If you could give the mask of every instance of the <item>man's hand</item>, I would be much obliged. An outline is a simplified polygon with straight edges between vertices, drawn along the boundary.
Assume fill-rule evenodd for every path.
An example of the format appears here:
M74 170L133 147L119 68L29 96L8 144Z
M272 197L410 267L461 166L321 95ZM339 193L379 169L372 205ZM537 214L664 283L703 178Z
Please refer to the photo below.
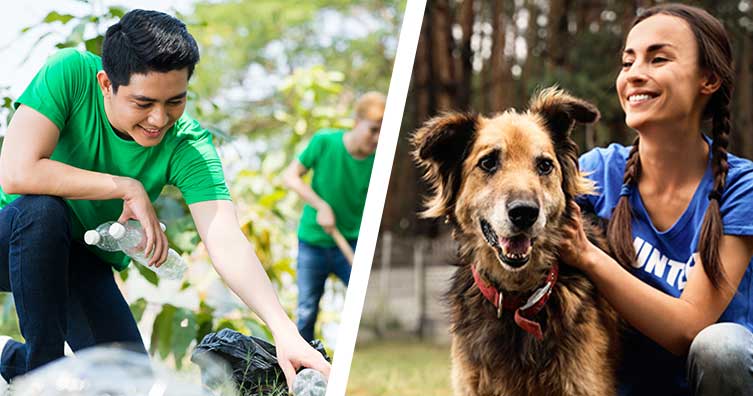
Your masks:
M141 224L146 238L146 242L144 248L144 253L149 259L148 265L154 265L158 267L166 261L168 250L168 244L166 236L162 230L154 208L142 184L137 180L129 178L123 178L125 193L123 197L123 211L117 222L123 223L130 219L135 219Z
M283 178L284 182L290 189L294 191L305 201L310 205L317 210L317 223L323 228L326 233L331 235L335 228L336 221L334 213L330 205L326 202L307 184L302 181L302 176L309 170L296 159L294 159L283 173Z
M287 383L289 389L291 389L296 376L296 371L300 368L311 368L320 372L328 379L331 367L321 354L312 347L299 335L297 331L293 327L292 331L287 331L283 334L275 334L275 338L276 350L278 362L285 375Z
M280 304L270 281L247 238L240 230L234 206L231 201L205 201L189 205L197 229L206 246L213 264L218 273L228 285L269 327L273 333L277 350L278 361L285 374L288 385L292 385L296 368L303 367L314 368L328 377L330 366L322 356L301 338L294 323L289 319Z
M323 228L326 233L331 235L335 229L335 216L333 211L329 204L323 201L322 201L317 210L317 223Z

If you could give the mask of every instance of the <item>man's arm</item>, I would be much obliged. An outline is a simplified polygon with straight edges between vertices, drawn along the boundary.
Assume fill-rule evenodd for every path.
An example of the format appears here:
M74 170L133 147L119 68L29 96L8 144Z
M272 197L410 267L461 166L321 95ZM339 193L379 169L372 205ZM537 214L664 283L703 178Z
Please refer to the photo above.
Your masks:
M328 234L331 234L335 226L335 218L334 213L329 204L325 201L306 183L301 178L308 170L298 159L294 159L283 173L283 180L286 186L297 193L301 198L317 210L317 221Z
M58 196L63 198L96 200L121 198L132 188L133 179L94 172L73 167L50 159L59 137L59 131L56 125L46 117L32 108L21 105L10 122L0 155L0 182L4 191L10 194L33 194Z
M295 375L294 367L301 366L312 367L328 375L329 366L320 354L313 349L300 337L294 324L287 316L279 302L270 281L249 242L241 231L233 203L229 201L216 200L196 203L188 205L200 236L206 246L215 269L234 293L268 325L274 336L280 362L290 386Z
M21 105L14 115L8 128L0 153L0 184L4 192L9 194L40 195L57 196L68 199L93 200L124 199L124 215L120 217L134 217L143 225L147 235L146 251L151 252L154 246L154 254L150 263L162 263L167 257L167 240L159 228L159 222L146 192L140 182L131 178L90 171L78 168L49 159L57 144L60 132L56 125L45 116L28 106Z

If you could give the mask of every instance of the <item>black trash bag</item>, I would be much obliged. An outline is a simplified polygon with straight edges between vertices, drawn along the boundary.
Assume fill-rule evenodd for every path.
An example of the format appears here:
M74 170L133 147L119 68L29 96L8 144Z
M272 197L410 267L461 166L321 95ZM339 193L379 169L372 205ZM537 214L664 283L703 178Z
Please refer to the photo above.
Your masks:
M222 329L218 333L208 333L196 347L191 357L192 361L202 368L202 383L211 389L217 389L219 384L208 369L206 362L218 360L227 365L232 374L232 378L240 392L241 396L288 395L287 386L283 372L278 363L276 356L276 349L274 345L262 339L251 336L247 336L230 329ZM330 360L320 340L310 341L311 346L319 352L329 361Z

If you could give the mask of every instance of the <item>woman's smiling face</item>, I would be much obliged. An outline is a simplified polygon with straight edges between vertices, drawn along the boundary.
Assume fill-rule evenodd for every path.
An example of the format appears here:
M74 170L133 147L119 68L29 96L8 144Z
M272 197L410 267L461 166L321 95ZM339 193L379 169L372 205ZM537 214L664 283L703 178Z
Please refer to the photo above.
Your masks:
M686 124L690 121L699 123L703 109L709 98L708 94L702 94L702 89L707 79L704 72L699 67L698 45L689 25L683 19L668 15L658 14L645 19L633 27L627 37L622 58L622 67L616 81L616 87L621 105L626 115L626 124L633 129L641 130L654 125Z

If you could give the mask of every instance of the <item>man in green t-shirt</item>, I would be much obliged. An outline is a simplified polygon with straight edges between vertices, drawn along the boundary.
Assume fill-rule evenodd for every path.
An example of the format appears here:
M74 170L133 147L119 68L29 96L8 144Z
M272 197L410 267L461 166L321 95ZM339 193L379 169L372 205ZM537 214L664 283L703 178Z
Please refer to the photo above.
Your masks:
M356 103L355 124L351 131L328 129L318 131L298 158L289 165L284 176L286 184L306 201L298 230L299 245L297 271L298 298L297 317L298 330L305 340L312 340L319 304L327 277L333 273L347 285L349 280L351 266L335 243L333 236L339 231L354 249L357 240L385 106L385 97L382 93L370 92L360 97ZM311 186L302 181L302 176L309 170L313 170Z
M286 316L255 253L241 231L210 133L184 113L188 81L200 56L197 45L183 23L169 15L155 11L133 10L106 31L101 57L69 48L52 55L15 104L18 108L7 130L0 157L0 290L12 292L25 344L3 337L0 341L0 373L6 381L62 356L66 340L74 351L101 343L130 343L145 353L141 336L128 306L115 284L111 267L122 271L127 265L122 254L110 254L82 244L84 231L109 220L137 219L143 227L146 235L145 253L151 256L149 265L159 266L167 259L168 245L152 204L167 183L178 187L187 203L199 233L219 274L236 294L267 323L274 335L279 360L290 385L299 366L309 366L328 374L330 365L298 335L294 323Z

